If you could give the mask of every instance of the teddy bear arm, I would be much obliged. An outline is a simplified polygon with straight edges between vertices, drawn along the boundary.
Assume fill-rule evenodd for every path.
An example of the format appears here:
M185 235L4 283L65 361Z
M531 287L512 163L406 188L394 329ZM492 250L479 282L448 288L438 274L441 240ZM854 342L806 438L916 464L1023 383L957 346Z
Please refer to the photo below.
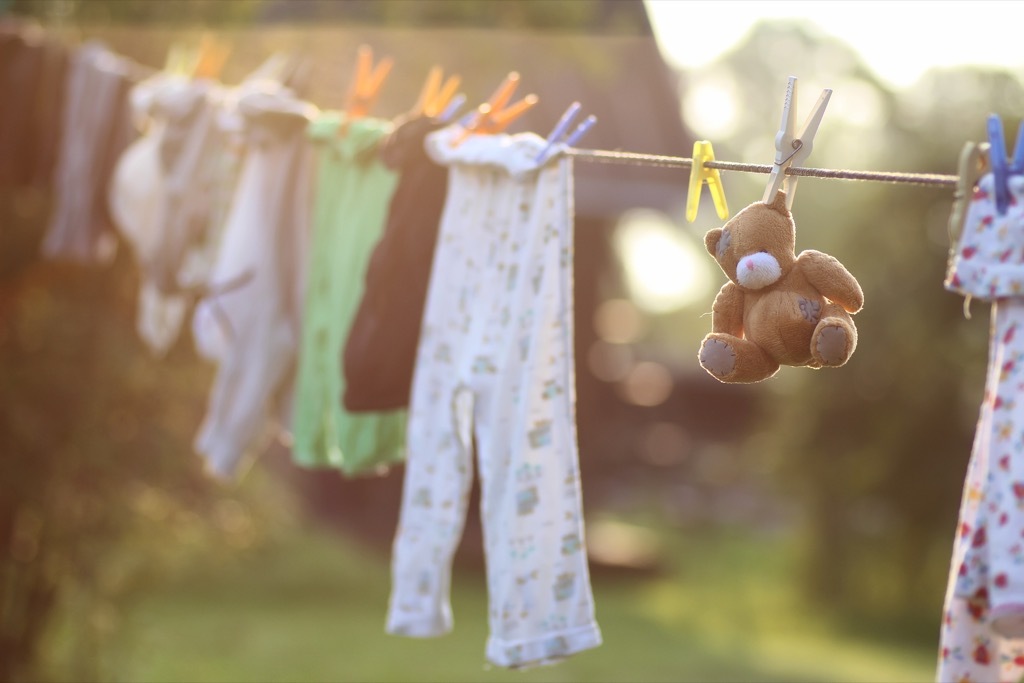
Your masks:
M728 282L721 288L714 301L713 305L712 328L714 332L722 332L738 337L743 336L743 317L744 295L741 289L732 282Z
M815 287L823 296L840 305L849 313L856 313L863 307L864 299L863 292L858 282L848 270L835 258L827 254L813 250L802 251L797 260L797 264L811 285Z

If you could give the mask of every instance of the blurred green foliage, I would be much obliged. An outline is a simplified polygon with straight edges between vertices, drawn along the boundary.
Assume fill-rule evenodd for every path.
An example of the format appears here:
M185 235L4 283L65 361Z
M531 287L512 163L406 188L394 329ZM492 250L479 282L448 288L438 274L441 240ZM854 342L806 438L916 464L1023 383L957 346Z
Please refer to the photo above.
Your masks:
M739 452L746 471L795 504L804 533L802 572L809 597L825 607L886 622L906 620L920 633L937 633L963 480L981 399L987 355L988 313L985 303L975 302L973 319L965 319L962 298L943 290L949 243L947 227L952 191L908 185L827 181L805 178L800 180L793 210L797 228L797 250L814 248L835 255L859 280L865 292L865 309L855 318L861 340L851 361L839 370L786 369L754 389L764 409L759 427ZM799 75L797 122L798 128L823 87L835 88L807 165L817 167L955 174L957 157L966 140L984 140L987 113L1001 112L1008 130L1016 130L1024 105L1024 90L1017 75L1000 70L965 67L931 71L911 89L898 93L868 70L855 52L808 26L780 22L761 24L739 46L698 76L684 77L688 86L711 82L735 95L734 132L715 144L717 158L762 163L771 161L787 76ZM729 174L724 183L734 210L761 198L765 177ZM693 326L693 318L676 317L677 325Z
M492 27L510 29L593 31L626 34L648 34L650 27L641 0L596 0L565 2L530 1L520 2L465 0L159 0L11 0L10 11L51 22L72 21L83 24L119 23L174 26L204 25L215 26L245 26L260 22L288 22L311 23L335 22L418 27Z
M12 0L10 8L11 13L32 17L47 23L75 22L89 24L119 23L189 25L233 25L250 23L254 20L263 0L19 0Z
M483 655L487 631L487 598L484 578L477 572L457 567L452 578L453 631L440 639L409 639L384 634L382 609L389 592L388 560L339 538L318 533L294 534L238 560L214 564L200 563L174 581L130 592L121 603L121 628L104 646L102 660L106 670L130 681L418 681L539 683L545 681L781 681L922 682L933 677L935 654L932 642L914 642L895 632L858 632L802 600L793 570L792 537L722 529L709 534L680 534L661 526L658 537L665 557L663 574L655 578L595 572L593 584L604 644L553 666L516 672L486 665Z
M67 634L76 657L63 678L95 680L95 642L109 626L103 606L134 581L184 563L194 556L251 547L290 514L283 489L259 490L258 479L238 492L218 485L203 473L199 459L191 453L190 440L206 403L204 397L212 373L182 344L159 362L147 355L134 332L134 294L138 285L135 264L125 248L109 268L86 267L40 261L37 255L48 207L45 198L28 190L0 194L0 378L0 589L0 681L32 680L38 677L37 645L55 612L74 620Z

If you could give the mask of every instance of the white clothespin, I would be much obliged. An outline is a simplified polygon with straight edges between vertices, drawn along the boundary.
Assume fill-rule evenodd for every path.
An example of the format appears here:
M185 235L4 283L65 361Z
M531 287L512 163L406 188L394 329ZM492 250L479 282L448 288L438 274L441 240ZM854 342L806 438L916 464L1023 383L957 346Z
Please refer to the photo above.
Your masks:
M832 89L824 89L810 115L804 123L798 135L794 137L796 111L797 77L790 77L787 86L780 127L775 139L776 156L762 202L771 204L781 186L786 191L786 209L791 209L798 177L786 175L786 168L799 167L809 155L813 146L813 140L832 92Z

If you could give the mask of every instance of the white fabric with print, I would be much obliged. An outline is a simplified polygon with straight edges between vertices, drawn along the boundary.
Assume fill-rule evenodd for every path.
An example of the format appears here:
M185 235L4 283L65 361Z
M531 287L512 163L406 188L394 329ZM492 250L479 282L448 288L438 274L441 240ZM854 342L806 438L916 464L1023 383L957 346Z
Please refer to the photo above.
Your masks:
M490 635L486 647L487 659L500 666L524 667L550 663L601 643L595 617L585 548L576 436L572 288L572 160L562 157L538 171L532 161L545 142L533 134L474 136L455 148L450 143L460 130L453 127L427 136L426 149L437 162L450 166L448 197L441 222L426 305L409 410L408 455L399 528L394 542L393 585L387 621L388 633L418 637L440 636L453 628L450 601L451 562L462 533L475 462L481 480L481 512L487 561Z
M943 613L937 679L940 683L967 681L1020 681L1024 673L1024 504L1024 406L1024 278L1024 177L1010 177L1011 203L1003 216L996 211L991 173L982 178L972 198L946 283L947 289L968 295L993 300L988 368L984 395L963 493Z
M1019 297L1024 295L1024 223L1024 176L1016 175L1010 176L1007 183L1010 195L1009 207L1002 216L996 210L993 175L989 172L980 179L968 208L963 229L952 257L945 286L951 291L987 300L1003 297Z

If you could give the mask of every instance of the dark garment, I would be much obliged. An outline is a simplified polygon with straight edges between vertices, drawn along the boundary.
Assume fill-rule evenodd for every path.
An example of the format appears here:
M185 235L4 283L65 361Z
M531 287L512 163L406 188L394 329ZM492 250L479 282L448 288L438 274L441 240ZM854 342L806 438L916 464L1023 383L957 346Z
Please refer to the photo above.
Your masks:
M428 287L440 219L447 195L448 169L431 161L424 149L424 136L442 127L425 116L400 123L381 147L380 154L385 164L399 173L399 179L391 201L384 233L374 249L367 267L364 294L351 326L343 352L343 367L346 383L343 401L346 410L352 412L393 410L408 406L425 299Z
M89 42L75 49L70 58L64 89L64 106L60 128L62 137L54 175L55 201L47 233L42 246L43 254L48 258L89 264L104 263L112 258L117 240L108 208L108 188L116 161L137 134L131 120L127 93L136 83L149 74L149 70L115 54L101 43Z
M8 95L0 101L0 186L49 188L52 178L60 130L61 107L68 57L67 49L36 25L0 22L0 91Z

